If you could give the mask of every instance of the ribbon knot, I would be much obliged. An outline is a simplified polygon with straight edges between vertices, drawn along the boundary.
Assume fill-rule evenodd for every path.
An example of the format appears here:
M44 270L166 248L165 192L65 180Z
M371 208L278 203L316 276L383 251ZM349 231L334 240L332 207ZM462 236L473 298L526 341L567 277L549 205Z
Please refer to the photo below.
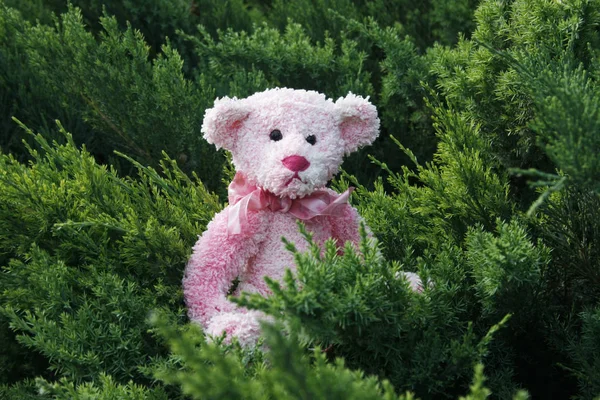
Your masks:
M349 195L355 188L350 188L341 194L333 194L324 189L320 189L302 198L294 199L287 197L280 197L248 183L242 173L238 172L229 186L228 191L229 206L227 215L228 219L227 229L229 234L240 234L248 225L248 212L269 209L274 212L289 213L301 220L308 220L316 216L338 216L342 214L344 205L348 202Z

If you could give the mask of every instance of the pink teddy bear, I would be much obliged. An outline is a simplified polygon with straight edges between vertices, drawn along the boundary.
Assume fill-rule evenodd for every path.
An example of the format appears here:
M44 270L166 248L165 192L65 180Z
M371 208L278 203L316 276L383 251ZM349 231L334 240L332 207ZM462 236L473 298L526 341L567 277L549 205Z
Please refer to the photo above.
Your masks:
M357 210L348 204L349 190L340 195L326 187L327 182L336 174L344 156L364 145L371 144L378 136L380 124L375 107L367 99L351 94L334 102L318 92L277 88L258 93L244 99L228 98L217 99L213 108L206 111L202 131L207 141L230 151L237 173L229 188L229 206L216 215L193 248L193 253L187 265L183 282L184 293L190 319L200 323L208 335L219 336L225 331L227 338L236 337L244 347L255 344L260 334L259 321L261 314L238 307L226 298L236 278L240 283L233 295L246 292L268 296L270 292L264 280L265 276L281 281L286 269L295 267L293 256L283 247L282 236L294 243L301 252L308 247L297 227L297 219L301 219L316 242L321 243L332 237L342 246L347 240L358 245L360 219Z

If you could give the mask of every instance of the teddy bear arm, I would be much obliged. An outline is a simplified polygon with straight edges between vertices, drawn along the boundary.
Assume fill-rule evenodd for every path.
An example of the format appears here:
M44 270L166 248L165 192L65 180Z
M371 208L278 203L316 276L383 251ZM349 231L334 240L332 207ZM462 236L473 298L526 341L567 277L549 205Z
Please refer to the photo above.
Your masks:
M341 215L333 217L329 217L332 231L332 237L336 240L339 247L343 247L348 240L358 249L360 242L360 228L361 222L364 222L361 216L360 216L355 208L348 204L343 209ZM372 233L369 227L365 223L365 227L368 237L373 237Z
M229 234L227 230L227 218L226 209L215 216L215 217L195 245L187 266L183 282L184 294L190 319L201 323L204 327L208 326L211 318L219 314L239 311L238 307L226 298L234 280L242 273L248 260L258 252L260 233L260 217L254 216L249 220L253 234Z

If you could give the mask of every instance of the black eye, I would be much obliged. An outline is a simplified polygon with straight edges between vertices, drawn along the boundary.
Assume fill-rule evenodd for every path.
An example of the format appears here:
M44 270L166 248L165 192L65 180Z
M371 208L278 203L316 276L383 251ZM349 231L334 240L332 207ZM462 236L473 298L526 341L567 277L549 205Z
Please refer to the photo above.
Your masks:
M270 139L274 141L278 141L282 139L282 134L280 130L276 129L270 133Z
M306 141L310 144L313 145L316 143L316 139L315 135L310 135L306 137Z

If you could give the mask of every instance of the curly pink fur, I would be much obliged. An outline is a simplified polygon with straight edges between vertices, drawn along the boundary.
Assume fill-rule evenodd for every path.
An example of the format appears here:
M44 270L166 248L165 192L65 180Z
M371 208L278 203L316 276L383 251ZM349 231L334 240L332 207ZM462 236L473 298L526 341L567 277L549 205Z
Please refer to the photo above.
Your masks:
M211 143L231 151L234 166L238 172L243 173L249 184L276 196L292 199L301 198L323 188L338 170L344 155L375 140L379 131L379 121L376 109L367 99L351 94L334 102L318 92L287 89L271 89L251 96L245 99L225 98L215 101L215 107L206 111L203 127L204 137ZM297 229L296 218L290 213L261 209L248 211L242 233L236 234L228 233L228 211L231 205L215 216L194 247L183 278L184 293L190 319L201 324L207 334L218 336L225 332L228 338L235 337L245 346L253 345L260 335L259 320L265 318L260 313L239 308L226 298L233 281L238 278L239 284L234 296L242 291L270 295L263 277L281 280L287 268L295 270L293 256L283 248L282 237L294 243L301 252L308 246ZM360 218L356 209L346 203L335 216L319 215L303 221L317 243L322 243L334 237L341 247L347 240L358 246Z

